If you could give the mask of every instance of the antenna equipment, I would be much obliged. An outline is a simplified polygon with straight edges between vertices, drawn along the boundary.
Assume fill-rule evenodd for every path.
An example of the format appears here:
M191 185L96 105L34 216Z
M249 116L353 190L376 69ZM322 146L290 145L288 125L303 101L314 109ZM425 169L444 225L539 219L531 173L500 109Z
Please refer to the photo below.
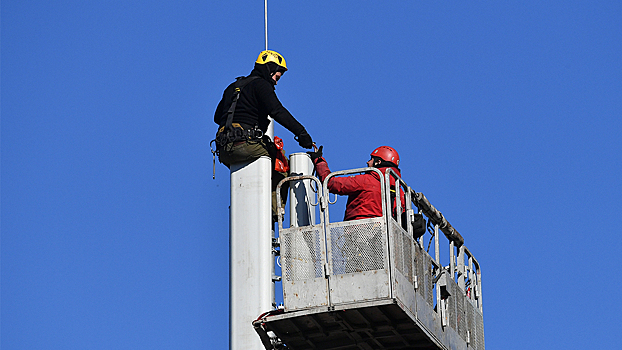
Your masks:
M265 50L268 50L268 0L264 0L264 13L265 33Z

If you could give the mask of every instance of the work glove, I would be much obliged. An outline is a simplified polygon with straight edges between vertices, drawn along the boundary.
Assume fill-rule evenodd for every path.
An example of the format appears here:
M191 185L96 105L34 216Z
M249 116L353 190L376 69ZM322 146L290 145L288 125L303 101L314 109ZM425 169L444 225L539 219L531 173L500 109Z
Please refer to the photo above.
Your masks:
M311 149L313 145L312 139L310 135L305 130L298 135L296 139L301 147L308 149Z
M311 159L314 164L324 161L323 157L322 159L322 154L323 146L321 146L314 152L310 151L305 153L309 154Z

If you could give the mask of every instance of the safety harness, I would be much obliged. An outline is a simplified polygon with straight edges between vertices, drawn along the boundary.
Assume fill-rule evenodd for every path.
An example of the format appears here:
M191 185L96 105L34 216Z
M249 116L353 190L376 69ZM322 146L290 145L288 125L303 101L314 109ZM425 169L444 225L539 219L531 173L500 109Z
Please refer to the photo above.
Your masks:
M239 123L233 123L233 119L235 111L241 92L242 88L253 80L261 78L257 76L250 76L248 77L240 77L236 78L235 87L231 105L227 112L227 119L225 125L219 128L215 141L217 145L221 147L229 143L249 140L260 139L263 135L263 131L256 126L252 129L244 129Z
M210 148L213 155L213 177L215 180L215 159L221 148L230 143L242 141L260 140L263 136L263 131L256 125L251 129L245 129L238 123L233 123L233 119L235 111L240 95L242 88L252 81L261 77L258 76L243 77L237 77L234 86L235 88L232 99L232 103L227 112L227 119L225 125L219 128L215 139L210 142ZM212 143L216 143L216 149L212 148Z

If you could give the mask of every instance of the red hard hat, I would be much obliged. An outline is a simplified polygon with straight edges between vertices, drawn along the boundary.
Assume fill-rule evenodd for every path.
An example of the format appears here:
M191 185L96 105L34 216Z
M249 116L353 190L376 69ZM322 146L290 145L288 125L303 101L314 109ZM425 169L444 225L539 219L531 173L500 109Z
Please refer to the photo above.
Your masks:
M395 165L399 166L399 160L400 162L399 156L396 150L391 147L385 146L381 146L377 148L370 154L372 157L376 157L380 158L385 161L394 163Z

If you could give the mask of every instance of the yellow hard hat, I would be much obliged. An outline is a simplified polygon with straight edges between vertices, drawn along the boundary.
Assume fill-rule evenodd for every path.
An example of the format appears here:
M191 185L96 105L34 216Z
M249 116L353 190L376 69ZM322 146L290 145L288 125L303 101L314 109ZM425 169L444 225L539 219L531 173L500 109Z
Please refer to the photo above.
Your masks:
M270 50L263 50L259 55L256 61L256 63L261 64L265 64L269 62L273 62L277 64L279 66L287 70L287 68L285 60L282 55L274 51Z

